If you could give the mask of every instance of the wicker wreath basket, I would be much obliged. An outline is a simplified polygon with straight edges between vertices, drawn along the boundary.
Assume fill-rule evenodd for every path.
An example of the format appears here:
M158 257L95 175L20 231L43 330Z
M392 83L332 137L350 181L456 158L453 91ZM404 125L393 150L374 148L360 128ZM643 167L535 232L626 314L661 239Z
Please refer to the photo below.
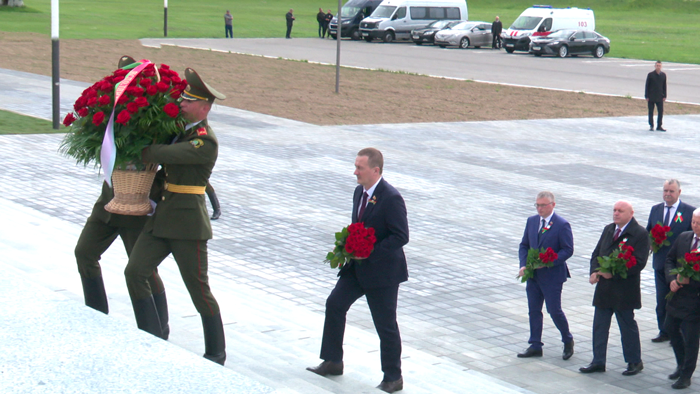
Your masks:
M151 189L157 170L157 166L154 168L148 168L144 171L130 170L119 170L115 169L112 175L112 180L114 192L114 198L105 206L105 210L111 213L124 215L139 216L143 216L152 212L152 208L149 197Z

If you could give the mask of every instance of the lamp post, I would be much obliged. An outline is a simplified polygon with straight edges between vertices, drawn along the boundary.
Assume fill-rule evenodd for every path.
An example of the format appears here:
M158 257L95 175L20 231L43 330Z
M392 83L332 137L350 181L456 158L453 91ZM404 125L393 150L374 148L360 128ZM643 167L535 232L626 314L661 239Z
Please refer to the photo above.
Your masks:
M337 25L336 41L337 41L336 66L336 77L335 94L339 93L340 64L340 52L341 48L342 28L342 0L338 0Z
M59 48L59 0L51 0L51 26L52 48L52 115L53 129L58 130L60 125L60 91Z
M168 1L166 0L164 0L164 37L167 37L167 27Z

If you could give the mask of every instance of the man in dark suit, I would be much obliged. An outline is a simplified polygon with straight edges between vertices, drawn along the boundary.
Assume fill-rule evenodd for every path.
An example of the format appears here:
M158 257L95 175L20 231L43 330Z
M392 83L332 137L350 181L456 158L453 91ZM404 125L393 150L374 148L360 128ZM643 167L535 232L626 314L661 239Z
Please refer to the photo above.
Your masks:
M501 40L502 27L502 23L500 20L499 16L496 16L495 21L492 23L491 32L493 36L492 47L492 49L500 49L502 45Z
M293 15L293 9L290 9L288 13L286 15L286 23L287 25L286 38L289 39L291 38L291 32L293 24L295 18Z
M347 311L358 298L365 295L380 341L380 356L384 378L377 388L389 393L402 390L403 382L401 371L401 341L396 315L399 284L408 279L407 266L403 248L409 241L409 231L405 203L399 192L382 178L383 158L381 152L373 148L365 148L358 152L355 162L355 174L358 184L353 197L352 223L363 222L365 227L374 228L376 239L374 250L367 259L359 261L354 260L342 267L337 284L326 301L326 313L320 357L323 361L319 366L306 368L320 375L343 375L343 340Z
M223 325L218 304L211 291L208 281L207 241L213 237L204 195L207 184L218 155L218 142L206 119L215 99L225 99L224 95L211 88L192 68L186 68L185 75L188 85L182 94L181 109L184 117L189 123L175 143L151 145L142 151L142 160L147 163L161 163L165 179L165 189L153 215L148 220L134 247L125 271L127 285L138 327L152 334L160 330L158 311L154 307L151 288L146 280L156 268L171 253L177 264L190 296L202 320L205 344L205 358L223 365L226 358Z
M635 375L643 369L638 325L634 318L634 309L641 309L640 274L647 261L650 246L648 232L633 218L634 212L632 205L625 201L618 201L614 206L612 223L606 226L591 256L589 282L596 285L593 303L595 310L593 325L593 360L589 365L580 368L581 373L605 372L607 347L611 318L614 313L620 329L624 358L629 367L621 374L628 376ZM628 270L626 279L607 273L602 273L596 270L599 266L597 258L610 255L615 250L619 249L623 244L632 247L637 264Z
M662 247L653 255L653 267L655 275L656 299L656 309L657 323L659 330L659 335L651 340L656 343L667 341L669 338L664 328L666 312L666 296L670 289L666 279L665 264L667 255L677 237L683 232L691 230L691 221L689 216L695 209L695 208L679 200L681 192L681 186L679 181L675 179L668 179L663 186L663 202L652 207L650 213L646 229L648 233L658 222L666 226L670 226L673 235L668 238L670 245Z
M692 376L696 367L700 342L700 282L677 275L671 275L670 271L679 266L678 259L683 258L686 254L697 250L700 245L700 209L693 211L692 220L692 231L687 231L678 236L667 256L666 265L667 278L671 291L675 293L673 297L667 304L666 329L670 337L677 363L677 368L668 378L678 380L671 386L675 389L683 389L690 386Z
M570 276L566 260L573 255L573 237L570 224L563 218L554 212L555 200L553 193L544 190L537 195L535 206L539 215L528 217L526 226L519 249L520 271L519 275L523 276L525 270L528 252L531 248L540 249L552 248L554 252L558 254L557 260L549 267L536 270L533 277L527 281L526 290L528 301L530 328L529 348L524 352L517 355L522 358L533 357L541 357L543 343L541 342L543 323L542 305L546 302L548 312L561 334L564 345L563 359L567 360L574 354L574 341L565 315L561 307L561 295L564 283Z
M655 70L649 73L646 80L645 89L645 98L648 103L648 120L650 127L650 131L654 131L653 113L654 115L654 106L656 106L658 112L657 121L657 126L656 130L664 132L667 131L662 127L663 113L663 107L667 97L667 93L666 74L660 70L663 68L660 60L655 63Z

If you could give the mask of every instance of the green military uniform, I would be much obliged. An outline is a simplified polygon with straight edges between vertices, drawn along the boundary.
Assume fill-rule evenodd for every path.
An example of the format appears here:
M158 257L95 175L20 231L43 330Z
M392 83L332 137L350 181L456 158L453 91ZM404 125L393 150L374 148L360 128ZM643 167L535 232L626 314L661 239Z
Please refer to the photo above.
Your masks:
M218 155L218 140L205 119L193 125L171 145L152 145L142 152L143 161L162 164L165 180L164 192L156 208L155 214L148 219L132 253L125 271L127 285L139 328L152 333L158 331L156 313L150 300L152 290L147 278L168 255L173 255L192 300L203 321L206 352L204 357L223 364L225 360L225 341L218 303L212 294L208 282L207 241L213 237L204 194ZM193 69L187 69L185 75L189 85L181 97L186 100L206 100L211 102L216 98L225 98L202 81Z

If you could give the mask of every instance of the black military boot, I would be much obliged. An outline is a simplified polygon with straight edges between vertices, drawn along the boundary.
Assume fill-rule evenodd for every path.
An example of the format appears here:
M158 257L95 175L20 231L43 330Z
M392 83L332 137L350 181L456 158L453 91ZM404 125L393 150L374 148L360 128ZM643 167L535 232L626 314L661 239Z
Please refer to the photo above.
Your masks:
M226 359L225 346L225 339L222 320L220 314L217 314L213 316L207 316L201 315L205 342L205 353L203 357L220 364L224 365Z
M167 301L165 291L161 292L163 293L153 295L153 299L159 316L160 323L162 330L161 339L168 340L170 330L169 327L169 317Z
M140 300L132 300L132 304L138 328L158 337L162 337L163 331L160 324L160 320L153 297L151 296Z
M103 313L107 315L109 311L108 302L102 277L91 278L81 277L85 301L85 305Z

